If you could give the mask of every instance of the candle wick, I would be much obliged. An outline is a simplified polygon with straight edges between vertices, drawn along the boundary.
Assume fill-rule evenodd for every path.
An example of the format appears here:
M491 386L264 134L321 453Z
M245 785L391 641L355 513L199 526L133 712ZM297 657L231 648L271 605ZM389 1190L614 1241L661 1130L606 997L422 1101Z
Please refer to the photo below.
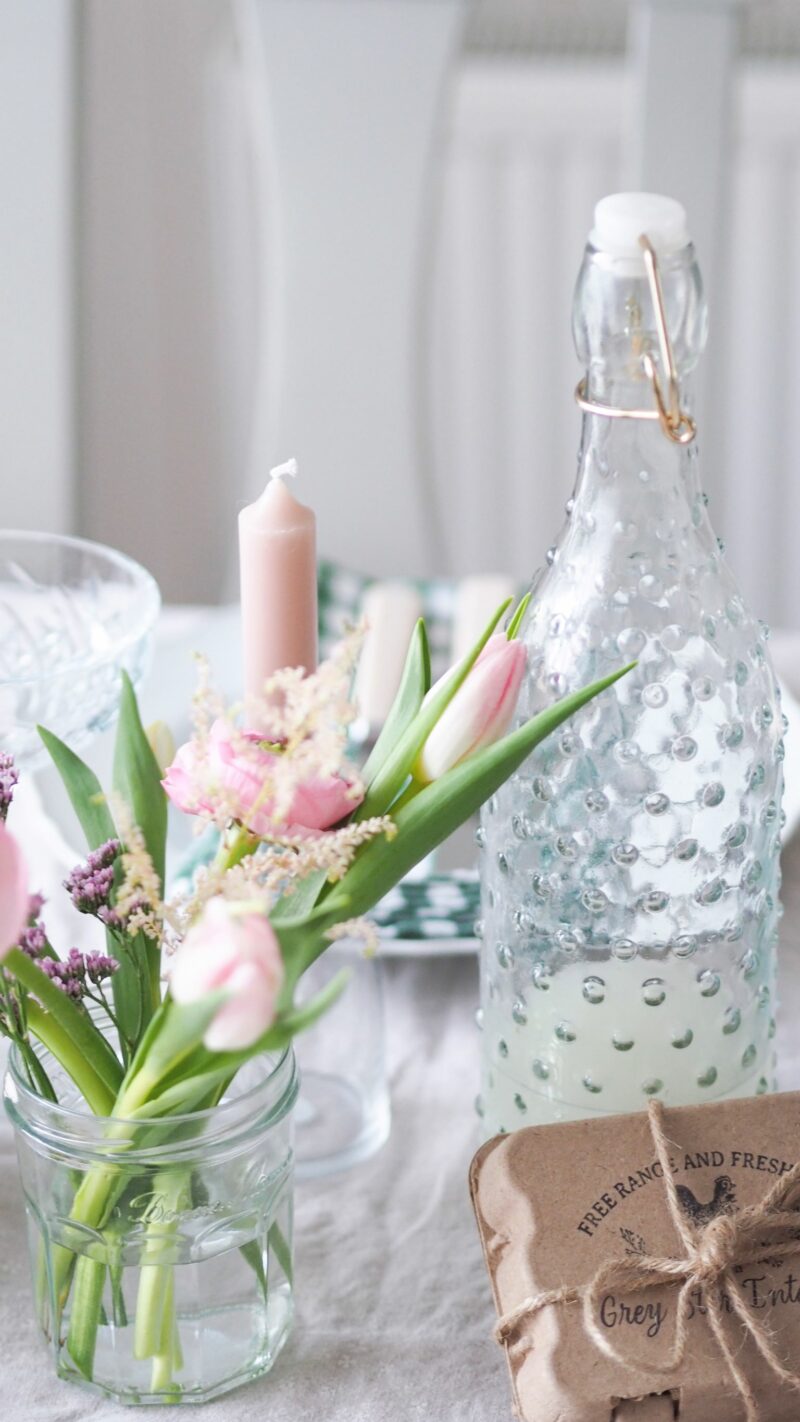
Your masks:
M270 479L276 479L285 476L296 477L298 472L298 463L296 458L292 458L270 470Z

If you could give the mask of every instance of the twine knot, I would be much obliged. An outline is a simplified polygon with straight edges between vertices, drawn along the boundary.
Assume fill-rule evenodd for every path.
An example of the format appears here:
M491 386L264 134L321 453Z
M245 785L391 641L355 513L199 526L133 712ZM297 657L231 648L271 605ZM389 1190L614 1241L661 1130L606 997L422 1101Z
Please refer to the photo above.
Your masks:
M712 1219L700 1233L693 1249L694 1277L697 1283L704 1286L716 1284L722 1275L736 1263L738 1250L741 1242L740 1233L734 1217L727 1215L721 1215Z
M733 1267L800 1254L800 1219L797 1212L800 1195L800 1163L775 1182L762 1201L733 1213L719 1214L701 1228L689 1222L682 1211L669 1160L661 1103L653 1099L648 1105L649 1124L661 1170L670 1217L684 1247L684 1256L665 1257L642 1254L605 1261L587 1284L544 1291L525 1299L499 1319L494 1331L495 1339L513 1351L531 1346L519 1327L547 1306L581 1304L585 1330L602 1353L626 1367L629 1362L597 1322L603 1297L610 1292L633 1293L669 1283L681 1285L677 1300L675 1334L667 1362L647 1365L652 1373L673 1373L684 1360L688 1339L688 1324L693 1292L702 1288L708 1321L731 1378L744 1403L747 1422L759 1422L759 1408L750 1383L727 1336L722 1319L725 1307L734 1313L777 1379L796 1391L800 1391L800 1374L788 1368L776 1354L771 1331L745 1304L733 1273Z

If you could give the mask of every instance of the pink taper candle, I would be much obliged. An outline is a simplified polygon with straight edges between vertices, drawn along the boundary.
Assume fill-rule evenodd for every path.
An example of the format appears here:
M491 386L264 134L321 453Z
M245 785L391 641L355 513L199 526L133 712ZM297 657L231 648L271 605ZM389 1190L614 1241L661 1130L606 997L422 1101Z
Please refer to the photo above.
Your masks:
M260 498L239 513L241 608L243 635L245 692L252 696L262 696L266 679L277 669L289 666L314 671L317 659L317 602L316 523L314 512L296 500L284 481L284 476L297 474L297 462L292 459L272 470L267 486Z

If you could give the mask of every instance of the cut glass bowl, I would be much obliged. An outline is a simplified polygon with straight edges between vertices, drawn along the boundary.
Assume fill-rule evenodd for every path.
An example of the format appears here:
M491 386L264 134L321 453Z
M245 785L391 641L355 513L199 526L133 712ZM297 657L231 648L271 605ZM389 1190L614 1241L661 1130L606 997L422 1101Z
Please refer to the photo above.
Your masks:
M102 545L71 537L36 532L0 531L0 749L12 752L19 766L31 771L49 762L36 729L39 723L76 749L113 723L118 709L121 671L126 669L136 687L148 667L152 634L161 603L158 586L150 574L130 558Z

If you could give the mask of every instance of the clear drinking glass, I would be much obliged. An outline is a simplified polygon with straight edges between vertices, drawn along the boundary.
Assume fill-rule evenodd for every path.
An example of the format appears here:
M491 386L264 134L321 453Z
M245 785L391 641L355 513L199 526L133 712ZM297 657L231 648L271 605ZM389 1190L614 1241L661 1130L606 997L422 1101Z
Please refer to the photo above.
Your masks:
M774 978L779 906L783 723L765 628L746 608L711 527L698 476L697 444L673 444L657 422L585 412L576 487L560 537L537 578L523 632L530 658L518 710L520 720L635 658L637 668L549 738L484 808L482 819L482 1107L487 1132L609 1111L638 1110L651 1094L677 1104L767 1091L773 1085ZM641 355L659 350L652 302L641 253L618 259L589 242L578 281L573 326L590 399L626 409L653 408L653 393ZM692 404L687 381L705 342L705 305L693 249L690 243L661 257L661 281L684 404Z
M292 1112L298 1090L293 1053L254 1059L239 1072L222 1103L212 1110L155 1121L115 1121L90 1115L72 1084L51 1057L44 1061L61 1102L56 1106L32 1091L16 1049L11 1050L5 1086L5 1105L14 1127L26 1208L37 1317L59 1375L127 1403L192 1403L213 1398L268 1371L289 1334L292 1315Z
M295 1043L300 1077L300 1092L296 1115L296 1158L298 1179L317 1177L345 1169L372 1155L385 1143L390 1131L391 1115L385 1056L385 1022L382 983L382 966L378 957L364 955L363 944L350 939L332 944L304 976L300 989L302 1000L318 994L338 972L347 971L349 978L343 994L309 1031L300 1034Z

